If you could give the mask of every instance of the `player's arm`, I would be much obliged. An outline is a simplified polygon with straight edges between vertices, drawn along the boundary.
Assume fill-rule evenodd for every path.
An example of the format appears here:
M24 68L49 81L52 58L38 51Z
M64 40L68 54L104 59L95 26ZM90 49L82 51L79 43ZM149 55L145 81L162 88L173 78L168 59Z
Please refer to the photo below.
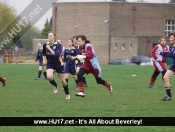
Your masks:
M43 47L43 52L42 50L43 58L43 65L46 65L46 44L44 44Z
M55 51L52 50L48 44L47 43L46 47L50 52L51 54L55 56Z
M157 51L158 47L159 46L155 46L152 50L151 53L152 57L156 60L158 59L155 52Z
M86 59L92 59L93 57L92 47L90 46L88 46L87 49L86 55Z
M72 58L73 60L77 58L78 53L76 49L74 50L74 54L75 52L74 56L71 56L71 60Z
M35 59L36 63L38 61L39 57L39 52L37 52Z
M173 52L161 52L159 53L160 55L172 58L175 58L175 48Z
M65 47L64 51L63 55L64 53L63 57L63 61L66 62L67 62L67 57L66 53L66 49Z

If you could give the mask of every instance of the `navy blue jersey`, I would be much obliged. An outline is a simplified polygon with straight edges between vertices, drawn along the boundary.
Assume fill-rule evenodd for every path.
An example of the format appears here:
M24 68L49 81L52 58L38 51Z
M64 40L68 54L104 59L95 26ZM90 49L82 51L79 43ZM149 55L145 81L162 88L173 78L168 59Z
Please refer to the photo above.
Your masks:
M79 46L78 45L74 45L75 49L76 49L78 54L79 54Z
M66 49L65 47L64 56L64 62L66 62L66 64L75 64L75 60L74 59L72 60L70 56L77 56L78 54L77 49L76 51L75 47L70 47L72 48L67 47Z
M64 65L61 57L62 49L61 45L59 44L61 43L56 42L52 43L46 42L43 46L43 52L42 52L44 57L45 55L47 60L47 65L56 67L61 66L63 66ZM55 53L53 56L48 49L46 47L48 44L50 47Z
M39 63L43 63L43 57L42 53L43 49L38 49L38 52L37 52L35 60L38 61L39 59Z

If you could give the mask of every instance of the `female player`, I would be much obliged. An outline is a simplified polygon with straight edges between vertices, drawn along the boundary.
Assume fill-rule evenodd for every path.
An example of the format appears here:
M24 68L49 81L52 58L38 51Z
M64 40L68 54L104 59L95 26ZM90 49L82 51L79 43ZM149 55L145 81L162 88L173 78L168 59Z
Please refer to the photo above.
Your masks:
M159 55L166 56L164 57L169 57L173 59L173 63L169 69L170 70L167 70L163 78L164 80L165 87L166 91L166 96L162 99L163 101L172 100L171 90L169 81L170 77L172 77L175 73L175 33L170 33L169 35L170 45L171 43L170 50L169 52L164 52L158 51L154 52Z
M73 44L79 55L82 55L80 54L84 53L84 51L80 51L81 46L78 45L78 36L73 36ZM81 64L82 66L84 62L84 59L76 59L76 71L77 75L80 68ZM87 84L85 76L83 76L83 82L85 87L87 87ZM79 90L78 85L76 89L77 90Z
M6 85L6 78L0 77L0 82L2 82L4 88Z
M72 40L71 38L67 40L68 46L69 47L65 48L64 54L65 70L65 76L67 84L68 82L68 77L69 73L72 74L73 77L76 83L76 85L78 85L76 71L75 63L75 59L78 54L77 50L75 48L72 44L73 44L73 38Z
M42 53L43 49L42 47L42 43L39 42L38 45L38 51L35 59L36 63L39 59L39 66L38 77L34 80L40 80L41 74L43 70L43 73L45 77L46 80L47 78L46 73L45 66L43 66L43 57Z
M169 52L169 47L170 46L166 45L166 37L161 37L160 40L160 44L156 45L152 50L151 55L152 53L153 60L154 72L152 76L151 75L150 83L148 87L151 88L157 88L154 85L155 82L157 77L161 72L162 74L162 81L163 79L164 74L165 76L166 70L166 61L167 57L165 56L159 55L154 53L157 51L164 52Z
M101 75L101 68L98 62L97 57L96 55L93 47L86 38L87 37L83 35L79 35L78 38L78 44L82 46L86 54L86 56L84 64L81 66L77 76L78 76L78 82L79 92L75 94L77 95L75 96L79 96L84 97L85 95L84 89L84 85L82 79L82 78L85 73L89 74L87 73L91 73L93 74L95 78L97 83L100 84L101 84L107 87L109 92L112 93L112 85L111 83L104 80L102 80Z
M53 74L55 70L56 71L64 88L65 93L66 95L66 99L70 99L69 91L68 90L68 86L65 79L64 74L64 65L62 61L61 55L62 49L60 43L59 43L56 41L55 40L56 34L51 31L51 32L48 33L48 39L50 40L43 45L43 64L46 65L45 58L47 58L47 78L49 81L54 87L54 93L57 93L58 91L57 84L53 78Z

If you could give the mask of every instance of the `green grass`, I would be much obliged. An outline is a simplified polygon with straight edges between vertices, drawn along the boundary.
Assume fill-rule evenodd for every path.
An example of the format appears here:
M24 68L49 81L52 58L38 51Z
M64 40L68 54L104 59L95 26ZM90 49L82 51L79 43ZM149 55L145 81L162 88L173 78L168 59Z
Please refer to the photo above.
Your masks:
M155 89L149 89L148 86L154 68L151 66L116 66L102 65L102 78L113 83L113 93L109 94L106 87L96 84L94 77L90 74L86 77L88 85L85 89L86 96L85 98L77 97L75 95L75 83L70 75L69 80L69 89L71 97L71 100L66 100L65 97L64 92L60 90L57 94L53 94L53 88L51 84L42 77L39 81L33 80L36 78L38 70L38 65L18 64L0 64L0 76L7 77L7 86L4 88L0 87L0 117L70 117L161 117L174 117L174 100L165 102L161 100L165 94L164 84L161 79L161 74L157 79L155 84L157 88ZM103 132L110 131L114 132L118 131L123 132L160 132L173 131L174 127L111 127L107 126L99 127L86 127L84 126L68 127L7 127L0 127L0 131L7 132L29 132L34 131L39 132L58 131L62 132L66 131L75 132L93 132L99 131ZM54 77L60 89L62 88L60 84L59 79L55 74ZM175 86L175 77L172 77L170 81L173 86ZM135 77L131 76L135 73ZM172 95L174 94L172 90Z

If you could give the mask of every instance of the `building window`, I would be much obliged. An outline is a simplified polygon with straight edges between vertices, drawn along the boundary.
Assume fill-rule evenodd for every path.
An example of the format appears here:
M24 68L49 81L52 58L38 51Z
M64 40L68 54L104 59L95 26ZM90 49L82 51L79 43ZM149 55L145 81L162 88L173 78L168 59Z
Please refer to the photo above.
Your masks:
M165 36L168 36L171 32L175 31L175 20L165 20Z
M122 50L125 50L125 43L122 43Z
M132 50L132 42L130 42L129 45L129 50Z
M117 43L114 43L114 50L117 50Z

